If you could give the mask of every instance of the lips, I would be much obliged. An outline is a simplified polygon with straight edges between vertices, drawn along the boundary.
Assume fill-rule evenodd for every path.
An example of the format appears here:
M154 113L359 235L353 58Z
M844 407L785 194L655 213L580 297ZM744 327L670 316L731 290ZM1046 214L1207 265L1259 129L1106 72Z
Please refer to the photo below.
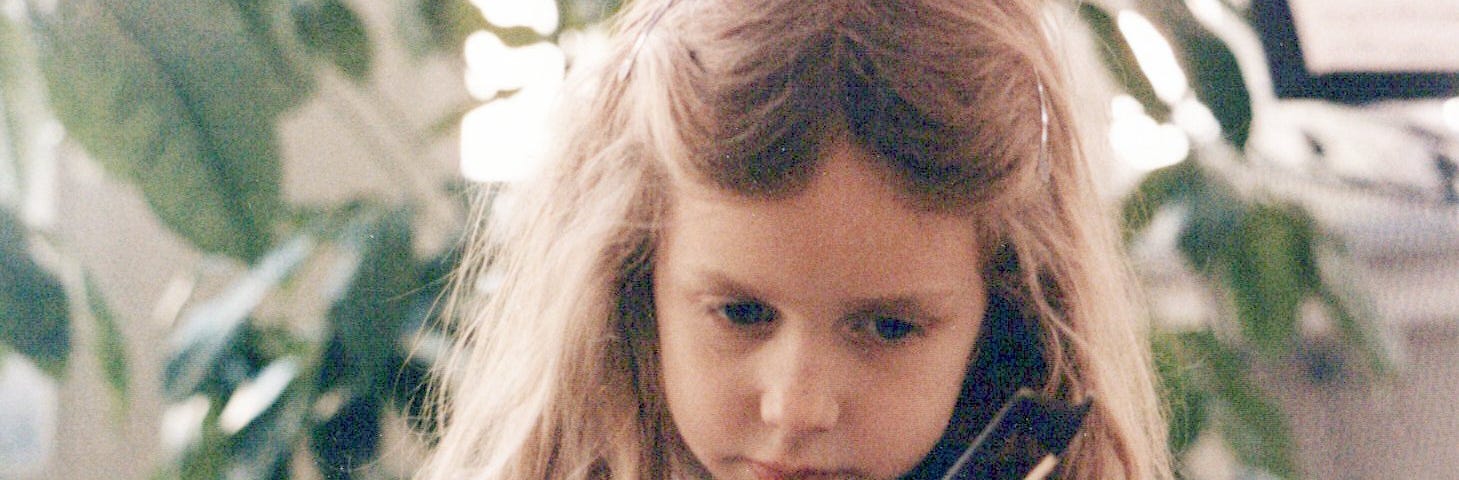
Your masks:
M855 478L856 476L850 472L842 471L790 466L773 462L767 462L749 461L750 469L758 480L826 480Z

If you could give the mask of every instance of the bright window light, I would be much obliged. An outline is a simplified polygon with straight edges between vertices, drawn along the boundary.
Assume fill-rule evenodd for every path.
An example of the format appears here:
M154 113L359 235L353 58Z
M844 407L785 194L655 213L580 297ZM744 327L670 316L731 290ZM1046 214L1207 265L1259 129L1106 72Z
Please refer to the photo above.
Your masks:
M505 182L521 180L534 170L546 153L549 135L547 117L557 91L555 86L532 86L508 98L491 102L472 110L462 119L460 144L461 174L468 180L478 182Z
M164 410L161 416L160 439L163 449L170 454L176 454L199 439L201 434L201 426L207 415L209 408L209 401L204 395L194 395L184 401L170 405Z
M240 386L230 398L219 415L219 425L223 432L230 435L238 432L275 403L290 382L297 375L298 367L292 359L282 359L272 363L259 372L256 377Z
M1211 142L1219 139L1222 132L1219 122L1208 107L1193 97L1188 97L1173 106L1171 120L1175 125L1179 126L1194 140L1199 143Z
M1187 94L1188 86L1187 79L1180 67L1171 46L1148 19L1136 12L1129 10L1123 10L1118 13L1117 22L1120 31L1130 46L1142 71L1149 80L1158 97L1169 104L1176 104Z
M1190 139L1182 128L1169 123L1161 124L1146 114L1135 99L1126 95L1117 95L1111 102L1111 120L1109 136L1110 145L1116 157L1138 172L1147 172L1178 163L1189 155L1191 148Z
M5 471L0 477L8 479L40 478L40 474L55 469L52 461L56 458L58 421L58 405L66 405L57 399L57 383L19 353L0 352L0 465L4 465Z
M514 48L508 47L494 34L483 31L470 35L465 42L466 83L468 91L474 98L488 102L466 113L460 124L460 170L463 177L473 182L511 182L523 179L536 169L546 154L551 130L547 121L565 76L568 54L572 55L576 63L606 48L606 35L600 31L562 31L561 45L545 42ZM545 0L471 0L489 23L503 27L528 27L545 36L557 30L559 21L557 2Z
M496 35L483 31L477 31L466 38L464 50L466 68L465 81L469 93L480 101L494 98L500 91L520 89L532 86L558 83L564 76L566 61L563 51L551 42L541 42L517 48L508 48Z
M1187 0L1186 3L1193 15L1202 20L1209 22L1215 19L1221 19L1223 16L1223 11L1226 7L1222 4L1220 0Z
M1129 95L1123 94L1119 94L1114 96L1111 100L1111 117L1113 121L1119 121L1137 116L1142 116L1146 115L1145 111L1139 100Z
M594 25L582 30L576 29L567 30L561 33L558 44L567 58L571 59L574 65L587 64L593 64L607 57L610 53L608 33L607 28L601 25Z
M513 27L520 26L530 28L542 35L548 35L556 30L559 22L556 2L548 0L471 0L489 23L503 27Z
M507 88L506 82L492 74L506 69L494 68L497 64L504 63L508 54L508 50L504 43L494 34L484 31L477 31L468 36L464 42L465 82L469 93L475 98L482 100L494 97L501 90Z
M1444 102L1442 109L1442 114L1445 122L1452 131L1459 132L1459 96Z

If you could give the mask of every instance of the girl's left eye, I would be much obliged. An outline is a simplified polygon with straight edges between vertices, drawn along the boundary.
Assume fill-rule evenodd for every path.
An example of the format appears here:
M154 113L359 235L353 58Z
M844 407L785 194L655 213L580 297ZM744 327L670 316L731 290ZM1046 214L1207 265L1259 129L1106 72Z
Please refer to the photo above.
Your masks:
M776 313L772 307L757 301L734 301L722 305L717 308L718 315L733 324L741 326L752 326L766 324L775 320Z
M913 324L908 322L893 318L879 318L874 321L874 328L877 335L881 338L887 340L899 340L913 333L917 327Z
M904 340L908 337L918 333L921 327L915 323L893 317L883 316L876 316L867 320L861 327L865 333L874 337L877 341L885 343L896 343Z

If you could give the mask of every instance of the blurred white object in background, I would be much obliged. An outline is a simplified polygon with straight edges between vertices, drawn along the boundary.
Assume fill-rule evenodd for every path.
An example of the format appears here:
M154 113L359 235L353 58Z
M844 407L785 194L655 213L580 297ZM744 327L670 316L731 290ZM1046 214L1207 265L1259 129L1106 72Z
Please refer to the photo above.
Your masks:
M13 352L0 357L0 480L15 480L35 478L48 464L54 453L57 421L57 388L55 382L44 374L23 356Z
M1450 129L1459 135L1459 96L1444 102L1442 109L1443 119Z
M563 51L558 46L548 42L540 42L514 48L506 46L500 38L490 32L478 31L468 36L463 47L466 67L465 82L469 93L478 100L488 101L509 91L555 84L563 77L566 61Z
M1128 95L1120 94L1112 98L1110 107L1111 119L1109 137L1111 147L1119 160L1141 174L1178 163L1189 155L1191 146L1188 136L1180 127L1169 123L1158 123L1145 112L1139 101Z
M1117 22L1119 30L1130 46L1141 70L1149 80L1157 96L1168 104L1175 104L1184 98L1189 91L1189 83L1176 58L1172 47L1147 18L1132 10L1123 10L1118 13Z
M508 48L492 33L478 32L468 37L465 48L466 84L473 97L488 102L473 109L461 119L461 173L468 180L476 182L495 182L520 180L534 169L545 153L549 136L548 113L551 109L565 73L566 57L559 47L547 41L516 48Z
M1459 43L1459 3L1452 0L1408 0L1401 2L1380 2L1357 0L1289 0L1306 70L1316 74L1347 72L1444 72L1459 71L1459 57L1454 56L1454 46Z
M546 154L550 132L547 119L556 95L556 87L532 87L523 89L511 97L494 101L475 108L464 116L461 123L461 173L467 180L475 182L505 182L521 180L533 172Z

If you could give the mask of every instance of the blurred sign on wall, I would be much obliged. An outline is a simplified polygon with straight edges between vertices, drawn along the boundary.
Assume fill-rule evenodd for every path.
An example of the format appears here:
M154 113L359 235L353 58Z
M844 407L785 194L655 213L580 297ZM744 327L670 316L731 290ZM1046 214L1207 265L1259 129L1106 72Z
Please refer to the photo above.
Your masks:
M1398 0L1379 2L1364 0L1256 0L1251 3L1251 12L1266 51L1277 95L1284 98L1319 98L1348 103L1361 103L1389 99L1437 98L1459 96L1459 2L1452 0Z

